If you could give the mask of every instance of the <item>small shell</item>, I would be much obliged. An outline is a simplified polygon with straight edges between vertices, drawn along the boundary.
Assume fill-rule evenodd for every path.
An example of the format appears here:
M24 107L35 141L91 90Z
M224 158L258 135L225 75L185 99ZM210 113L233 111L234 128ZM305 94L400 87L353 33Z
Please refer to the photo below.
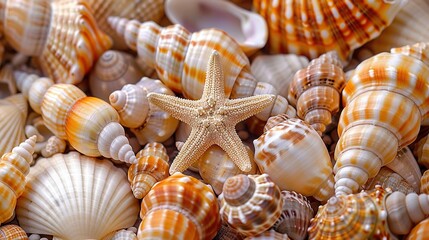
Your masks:
M320 201L324 201L333 195L333 190L334 180L332 172L332 166L329 154L325 145L318 133L313 128L303 121L298 119L286 119L267 131L254 141L255 151L255 161L262 173L268 173L275 183L283 190L295 191L306 196L313 196ZM271 118L283 118L279 115Z
M1 227L0 228L0 239L9 240L28 240L28 237L24 230L19 226L17 225L6 225Z
M429 235L429 219L426 219L421 222L414 227L413 228L410 233L407 237L406 240L426 240Z
M55 136L51 136L47 141L45 147L42 149L41 154L44 157L50 157L58 153L64 153L65 149L66 149L67 145L66 141Z
M180 24L191 32L195 32L210 28L216 28L226 32L226 33L237 41L243 51L249 56L253 54L258 50L265 46L268 36L268 31L266 21L258 14L241 8L225 0L216 1L206 0L165 0L165 12L170 21L174 24Z
M267 174L259 175L247 175L240 174L233 177L228 178L224 184L222 193L219 197L220 203L220 213L224 222L226 222L233 228L237 230L244 235L249 236L253 236L262 233L270 228L280 216L283 203L280 190Z
M67 154L57 154L50 158L44 158L38 159L37 164L32 167L27 178L27 184L24 194L19 198L16 212L18 220L22 228L27 232L52 235L56 238L67 239L102 239L117 230L132 226L137 218L138 210L138 202L132 194L124 172L114 166L110 161L90 158L73 151Z
M418 164L411 151L407 146L398 151L397 155L393 161L386 165L386 167L390 168L408 182L408 183L414 190L414 192L419 193L420 187L420 180L422 176Z
M426 170L421 178L420 187L420 193L429 194L429 170Z
M142 219L137 236L141 239L165 238L170 239L174 238L181 239L212 239L216 234L221 224L217 200L211 188L194 178L176 172L175 174L157 183L142 200L140 216Z
M103 53L94 66L89 77L89 85L92 95L101 99L107 102L109 101L109 96L113 91L121 89L126 84L133 84L139 81L143 74L140 70L135 62L134 57L124 52L110 50Z
M269 230L269 231L264 232L255 236L253 236L245 238L245 240L290 240L290 239L287 234L285 234L279 233L273 230Z
M12 67L10 64L6 64L8 65L3 66L0 71L0 99L2 99L11 95L13 95L17 93L17 89L12 71Z
M368 190L375 189L376 186L379 185L384 189L389 188L393 191L398 191L402 192L406 194L410 193L415 192L414 188L402 177L398 174L387 167L382 167L376 176L373 178L368 179L368 180L362 188L365 190Z
M144 149L137 153L136 157L137 159L137 163L131 165L128 171L128 180L131 184L131 188L136 199L142 199L149 191L155 183L160 181L168 177L169 175L168 171L169 167L168 163L169 159L167 152L164 146L159 143L154 142L152 143L148 143L144 148Z
M13 216L17 200L23 193L25 188L26 178L30 168L30 164L33 160L33 153L36 140L36 136L33 136L18 146L13 148L12 151L3 155L0 160L0 224L5 222Z
M243 240L245 237L243 235L233 228L232 228L225 223L224 222L221 226L221 227L214 239L215 240Z
M418 160L418 163L423 166L427 169L429 169L429 145L428 136L425 136L425 137L419 140L415 146L414 150L414 154L415 154Z
M111 240L138 240L136 233L135 233L132 231L122 229L122 230L119 231L115 233L115 234Z
M280 233L284 233L294 240L304 240L307 235L307 229L309 225L310 220L313 216L313 211L307 198L300 194L295 192L286 191L282 191L282 196L284 200L283 204L282 213L280 217L273 226L274 230Z

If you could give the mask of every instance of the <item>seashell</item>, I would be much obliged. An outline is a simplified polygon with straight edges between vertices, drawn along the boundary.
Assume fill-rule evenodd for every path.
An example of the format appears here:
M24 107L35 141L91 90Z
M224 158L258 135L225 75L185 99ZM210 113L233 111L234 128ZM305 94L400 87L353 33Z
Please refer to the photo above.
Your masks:
M420 185L420 180L422 176L418 164L411 151L407 146L399 150L394 160L385 166L391 169L405 179L414 190L414 192L419 193Z
M325 0L315 3L311 1L302 1L298 2L283 0L278 1L258 0L253 0L253 6L255 11L263 16L267 22L269 31L268 48L273 53L292 53L300 55L304 55L312 59L317 57L324 53L331 51L336 51L342 60L346 60L352 51L372 39L376 38L393 20L395 16L406 2L405 0L391 1L381 1L369 2L361 0L351 2L345 1L336 1L335 3Z
M295 191L306 196L313 196L320 201L325 201L333 195L333 190L334 180L332 172L332 166L327 148L319 135L313 128L303 121L298 119L286 119L268 130L253 142L255 147L255 161L260 171L269 174L275 183L283 190ZM276 118L285 118L281 115L270 118L269 122ZM295 180L300 178L300 182Z
M111 240L138 240L136 233L135 233L132 231L122 229L122 230L119 231L115 233L115 234Z
M291 104L295 104L297 111L297 116L309 123L320 135L325 131L327 126L332 123L332 116L336 114L340 108L340 95L345 83L344 73L342 69L342 65L336 53L337 52L328 52L311 61L307 68L297 71L290 85L288 99Z
M109 96L113 91L121 89L126 84L134 84L139 81L143 74L136 64L133 56L124 52L110 50L103 53L94 66L89 77L89 85L92 95L101 99L107 102L109 101Z
M66 141L62 139L55 136L51 136L47 141L45 146L41 151L41 155L46 158L49 157L53 156L55 154L60 153L64 153L65 149L66 149L67 145Z
M279 217L281 213L281 209L283 205L283 199L279 188L270 178L267 174L257 175L246 175L240 174L235 176L228 178L224 184L222 193L219 197L220 203L220 214L224 222L245 236L253 236L262 233L272 227L272 226Z
M254 154L249 147L246 147L250 159L252 164L252 169L248 172L244 172L239 169L234 163L231 159L226 152L216 145L212 145L209 149L208 148L198 161L198 170L200 175L204 181L211 185L214 191L217 195L221 194L223 186L226 180L230 177L240 174L256 174L257 170L257 167L254 161Z
M13 95L17 93L17 90L14 77L12 72L13 72L12 66L9 64L7 64L1 68L0 73L0 99Z
M172 0L165 0L165 13L169 20L174 24L179 24L192 32L196 32L210 28L216 28L226 32L230 36L237 41L243 51L249 56L265 46L268 36L268 31L266 21L258 14L251 12L225 0L216 1L204 0L188 0L184 1Z
M27 117L27 111L28 107L24 97L22 94L16 94L0 100L0 140L0 156L7 152L11 151L13 147L18 145L21 142L25 140L24 127L25 122Z
M137 218L138 210L138 202L132 194L124 172L116 167L109 161L96 159L82 155L77 152L73 151L67 154L57 154L50 158L42 158L38 160L36 165L32 167L27 178L27 183L24 194L19 198L16 211L17 217L21 227L27 232L34 233L52 235L56 238L67 239L103 239L119 229L132 226Z
M148 143L144 148L144 149L137 153L137 163L131 165L128 171L128 180L131 184L131 188L136 199L142 199L149 191L155 183L161 181L169 176L169 166L168 164L169 158L167 154L167 151L164 146L160 143L152 142L154 143Z
M245 237L243 235L233 228L232 228L222 221L223 222L220 229L214 239L215 240L243 240Z
M397 151L413 142L416 138L420 128L421 119L425 118L429 111L429 86L425 83L429 73L429 66L422 61L406 54L392 53L381 53L362 62L356 69L342 92L344 109L341 114L338 126L338 133L340 137L335 150L336 163L334 169L336 184L336 194L349 194L354 192L370 178L374 177L382 167L394 160ZM420 47L416 45L412 47Z
M426 170L421 178L420 185L420 192L425 194L429 194L429 170Z
M139 141L140 145L144 145L148 142L163 142L173 135L179 123L179 121L163 110L147 101L147 95L152 92L167 94L174 96L173 92L158 80L151 79L143 77L139 82L133 85L129 84L125 85L122 89L112 93L109 98L110 104L115 108L119 115L120 119L120 123L124 126L129 127Z
M30 164L33 160L34 147L36 140L36 136L32 136L32 137L23 142L18 146L13 148L10 152L3 154L0 160L0 190L1 194L0 199L0 224L12 218L15 208L17 199L23 194L25 186L26 177L30 168Z
M260 55L254 58L251 64L251 71L255 78L271 84L279 92L277 93L285 98L289 97L288 96L289 90L290 81L291 82L295 73L299 70L306 67L309 62L307 58L303 56L299 56L294 54L277 54L273 55Z
M16 225L7 225L0 227L0 239L9 240L27 240L29 239L26 233L25 232L20 226Z
M253 236L245 238L245 240L290 240L290 239L287 234L285 234L279 233L273 230L269 230L269 231L264 232L255 236Z
M429 167L429 146L428 137L429 135L428 135L424 137L417 142L414 149L414 153L416 156L418 160L418 164L424 166L427 170Z
M177 172L156 184L142 200L140 216L142 219L137 235L139 239L144 239L165 238L170 239L174 238L179 239L212 239L216 234L221 225L217 200L211 188L194 178Z
M283 204L282 213L279 218L273 226L273 229L277 232L282 233L287 235L294 240L304 240L307 235L307 229L309 225L310 220L313 216L313 211L311 207L310 203L307 198L300 194L292 191L282 191L282 196L284 200Z
M368 179L368 181L361 187L365 190L369 190L374 189L378 185L385 189L389 188L393 191L399 191L404 193L405 194L415 192L415 190L405 179L395 172L386 166L381 168L377 175L373 178Z
M128 17L143 22L148 21L152 21L159 22L164 14L164 7L163 0L124 0L120 1L108 0L88 0L88 3L93 11L93 15L96 20L98 25L101 30L107 34L113 39L115 49L126 49L127 47L123 39L118 35L115 32L110 26L107 21L108 16Z
M426 219L421 222L414 227L413 228L410 233L407 237L406 240L423 240L427 239L427 236L429 236L429 219Z
M109 37L99 30L91 11L90 7L86 1L82 0L33 1L27 0L25 1L5 1L1 9L3 9L3 20L4 34L8 42L14 48L19 52L26 55L36 57L44 73L56 82L76 84L80 82L98 57L111 46L111 41Z

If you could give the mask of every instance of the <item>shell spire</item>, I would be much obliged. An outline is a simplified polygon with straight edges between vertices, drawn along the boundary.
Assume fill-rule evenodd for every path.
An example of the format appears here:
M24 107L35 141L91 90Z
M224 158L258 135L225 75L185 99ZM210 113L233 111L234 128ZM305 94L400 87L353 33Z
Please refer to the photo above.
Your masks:
M13 148L12 151L3 155L0 160L0 190L1 194L0 199L0 223L3 223L12 217L16 205L17 199L24 191L26 183L26 177L30 169L30 164L33 160L34 147L36 142L36 136L32 136L23 142L18 146Z

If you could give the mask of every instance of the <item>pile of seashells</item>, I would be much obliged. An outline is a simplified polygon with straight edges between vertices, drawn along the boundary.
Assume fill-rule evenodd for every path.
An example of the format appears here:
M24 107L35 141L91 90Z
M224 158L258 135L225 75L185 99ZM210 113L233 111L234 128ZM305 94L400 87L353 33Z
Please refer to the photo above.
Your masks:
M133 0L0 0L0 239L219 239L429 239L429 67L429 0L318 0Z

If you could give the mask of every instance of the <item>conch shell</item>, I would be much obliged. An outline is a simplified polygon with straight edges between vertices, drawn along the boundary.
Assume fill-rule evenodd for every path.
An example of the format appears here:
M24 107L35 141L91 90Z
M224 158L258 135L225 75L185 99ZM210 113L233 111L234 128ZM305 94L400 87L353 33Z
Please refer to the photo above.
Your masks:
M395 157L398 150L412 143L417 137L422 119L427 117L429 110L429 86L426 82L429 76L429 68L427 54L429 50L429 45L423 43L392 50L391 53L381 53L362 62L356 69L342 92L344 109L341 114L338 126L338 133L340 137L335 150L336 163L334 169L336 183L335 188L336 194L349 194L354 192L370 178L375 176L381 167L391 162Z

